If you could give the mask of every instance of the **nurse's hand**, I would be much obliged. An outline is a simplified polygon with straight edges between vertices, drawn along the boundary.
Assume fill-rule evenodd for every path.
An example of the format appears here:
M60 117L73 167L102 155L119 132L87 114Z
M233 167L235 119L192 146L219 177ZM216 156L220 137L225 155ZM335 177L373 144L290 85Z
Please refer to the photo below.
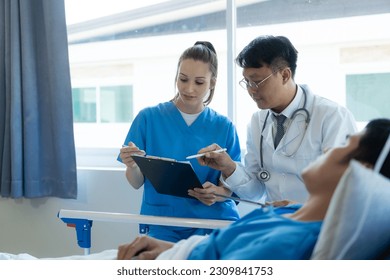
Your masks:
M206 154L202 157L198 158L198 161L200 165L207 166L217 170L221 171L224 177L228 177L235 171L236 167L236 163L230 158L229 154L225 152L218 153L214 153L212 152L221 149L221 147L217 144L213 144L209 146L202 149L198 151L198 154L204 153Z
M227 200L224 198L218 197L214 194L219 194L225 196L230 197L232 193L233 192L223 186L217 186L209 182L206 182L203 184L203 188L195 188L191 190L191 188L188 192L188 194L193 197L196 198L204 204L209 206L214 204L215 202L219 202Z
M138 237L132 242L128 244L120 245L118 248L117 260L129 260L133 259L140 260L153 260L157 258L159 254L171 248L174 244L170 242L160 240L146 236L141 236L143 237Z
M139 149L133 142L129 142L128 145L129 146L122 147L120 150L120 157L125 165L130 168L134 168L138 166L137 165L131 156L131 155L136 154L141 155L145 155L145 151Z

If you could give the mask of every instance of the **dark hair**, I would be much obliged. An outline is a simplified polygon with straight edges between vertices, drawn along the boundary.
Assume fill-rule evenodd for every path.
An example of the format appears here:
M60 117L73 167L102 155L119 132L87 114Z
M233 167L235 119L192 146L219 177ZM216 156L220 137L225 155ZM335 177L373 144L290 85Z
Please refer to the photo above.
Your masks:
M191 47L190 47L183 52L179 59L177 69L179 69L180 65L184 59L192 59L196 61L201 61L209 64L209 68L212 74L211 78L216 80L218 72L218 61L216 52L214 46L210 42L206 41L198 41ZM211 103L214 93L215 86L210 91L209 95L204 102L205 106ZM175 84L178 77L178 70L175 78ZM172 100L174 100L178 97L178 93L177 93Z
M390 135L390 119L380 118L382 119L375 119L371 121L367 124L365 128L365 132L359 141L359 145L357 149L352 156L354 159L372 164L374 166L387 140ZM388 153L379 173L389 178L390 178L390 157Z
M238 55L235 62L242 68L260 68L267 65L271 67L274 72L285 67L289 67L292 73L292 77L294 78L297 65L297 58L298 52L289 40L288 38L281 36L276 36L267 35L263 36L260 36L251 41Z

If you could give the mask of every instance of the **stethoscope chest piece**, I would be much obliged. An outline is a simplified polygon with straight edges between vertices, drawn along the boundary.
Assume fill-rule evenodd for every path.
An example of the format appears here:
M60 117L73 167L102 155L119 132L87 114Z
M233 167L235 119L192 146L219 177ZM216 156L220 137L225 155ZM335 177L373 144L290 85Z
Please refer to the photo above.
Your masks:
M264 182L268 181L270 178L270 174L267 170L263 169L261 169L258 174L257 176L259 180L263 181Z

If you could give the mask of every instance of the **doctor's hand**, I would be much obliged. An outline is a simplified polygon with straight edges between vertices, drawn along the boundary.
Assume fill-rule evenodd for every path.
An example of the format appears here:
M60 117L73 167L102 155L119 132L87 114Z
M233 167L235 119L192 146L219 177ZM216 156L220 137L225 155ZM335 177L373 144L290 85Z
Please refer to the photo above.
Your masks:
M217 186L209 182L205 182L203 185L203 188L195 188L191 190L191 188L188 192L188 196L189 195L195 198L196 198L204 204L208 206L212 205L216 202L226 201L225 200L227 199L220 197L218 197L214 194L218 194L229 197L232 193L233 192L223 186Z
M131 156L131 155L136 154L141 155L145 155L145 151L139 149L133 142L129 142L128 145L129 146L122 147L120 150L120 157L125 165L130 168L134 168L138 166L137 165Z
M213 143L215 144L213 144L202 149L198 151L198 154L204 153L206 154L202 157L198 158L198 161L200 165L207 166L217 170L221 171L224 177L228 177L235 171L236 167L236 163L230 158L229 154L225 152L218 153L214 153L212 152L221 149L220 145Z
M153 260L157 258L159 254L173 247L174 243L169 242L160 240L146 236L141 236L143 237L138 237L132 242L128 244L119 245L118 249L117 260L129 260L133 259L140 260Z

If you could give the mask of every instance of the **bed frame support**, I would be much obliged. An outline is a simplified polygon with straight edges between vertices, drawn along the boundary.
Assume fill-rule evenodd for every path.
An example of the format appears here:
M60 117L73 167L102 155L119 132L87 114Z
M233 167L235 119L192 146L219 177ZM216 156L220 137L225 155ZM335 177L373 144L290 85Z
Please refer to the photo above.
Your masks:
M89 255L90 254L91 242L91 229L93 222L92 220L75 218L60 218L68 227L72 227L75 228L77 237L77 242L79 246L80 247L84 249L84 253L85 255Z

